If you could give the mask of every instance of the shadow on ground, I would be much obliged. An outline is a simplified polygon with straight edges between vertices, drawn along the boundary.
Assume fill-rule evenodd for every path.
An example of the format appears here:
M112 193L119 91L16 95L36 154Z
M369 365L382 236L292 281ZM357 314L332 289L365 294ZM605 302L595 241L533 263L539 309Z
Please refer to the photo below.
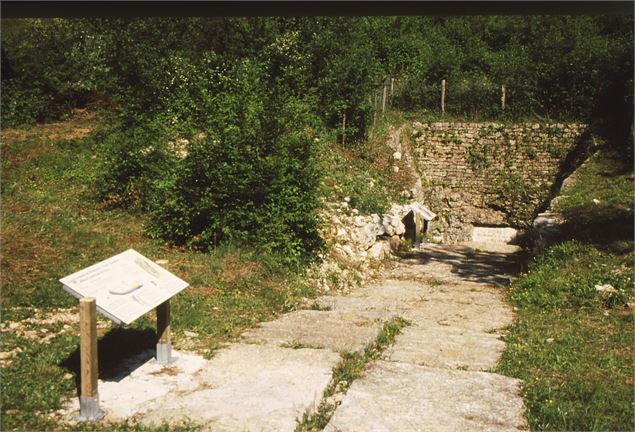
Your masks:
M585 243L589 243L601 249L607 249L615 253L624 253L631 248L630 244L625 245L627 250L624 250L624 240L631 241L635 233L633 212L616 206L607 206L600 208L577 208L564 213L564 217L567 221L562 228L562 232L557 241L577 240Z
M155 355L157 332L148 329L142 330L117 327L110 331L98 341L98 355L99 379L106 381L113 381L118 382ZM79 393L81 383L80 348L78 348L59 364L64 368L75 375L76 385Z
M466 280L479 283L506 286L512 277L518 273L522 259L522 253L505 253L480 251L469 247L456 245L427 245L419 251L409 251L400 255L402 259L421 264L436 262L448 264L452 266L451 272Z

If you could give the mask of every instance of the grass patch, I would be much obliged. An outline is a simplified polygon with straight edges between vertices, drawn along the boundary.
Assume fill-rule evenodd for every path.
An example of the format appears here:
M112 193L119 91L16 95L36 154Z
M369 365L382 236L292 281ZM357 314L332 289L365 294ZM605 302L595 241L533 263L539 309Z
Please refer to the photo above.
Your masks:
M291 271L275 257L257 254L229 244L207 253L166 246L145 236L143 215L113 209L105 210L93 197L93 187L102 154L100 136L109 126L108 122L97 118L80 118L65 123L2 131L2 234L0 238L2 275L2 352L16 351L12 358L3 360L2 430L60 430L68 427L51 417L52 412L60 408L63 400L76 395L78 370L73 365L73 357L79 346L76 306L78 301L62 290L57 279L132 247L153 260L167 260L166 268L191 284L171 301L175 349L195 350L209 357L215 350L258 322L271 319L279 313L294 309L316 294L315 289L302 280L302 275ZM107 320L100 320L100 344L141 346L128 340L131 334L142 335L153 345L155 334L155 316L151 313L129 326L111 326ZM124 423L81 427L85 430L168 430L166 425L152 428ZM122 352L110 359L101 359L107 350L100 350L100 365L113 367L131 352ZM196 338L183 337L186 330L198 333Z
M383 351L394 342L394 338L409 324L406 320L398 317L386 323L378 335L375 342L366 347L363 352L349 352L341 353L342 358L333 371L332 379L325 391L322 400L315 413L311 415L305 413L296 427L296 431L308 431L323 430L339 405L339 401L332 399L335 394L345 394L355 380L363 376L367 364L371 361L379 359Z
M635 194L633 171L633 166L629 164L628 159L613 151L600 151L593 155L575 174L575 182L565 189L565 194L558 201L557 210L563 214L568 222L566 229L568 238L573 238L592 243L603 248L610 248L618 253L628 250L633 247L629 242L633 240L634 230L633 198Z
M103 422L95 423L86 422L77 424L71 427L64 427L64 429L55 429L60 430L78 432L194 432L200 429L196 424L190 421L185 421L180 423L172 424L166 422L155 425L143 425L131 420L125 420L127 421L116 423Z
M568 218L568 229L564 239L546 249L533 259L528 268L510 288L508 297L518 310L517 321L506 338L507 347L496 372L522 379L524 383L523 393L527 409L526 413L532 430L634 430L633 384L634 360L634 325L632 304L633 288L633 257L632 217L633 195L632 181L625 181L632 175L614 155L600 153L593 157L576 175L576 180L560 201L560 209ZM610 284L616 291L603 294L594 287Z

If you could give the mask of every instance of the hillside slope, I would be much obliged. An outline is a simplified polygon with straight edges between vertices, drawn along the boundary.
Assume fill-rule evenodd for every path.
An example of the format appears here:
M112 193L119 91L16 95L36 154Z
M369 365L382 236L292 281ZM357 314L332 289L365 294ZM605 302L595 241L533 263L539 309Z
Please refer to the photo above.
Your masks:
M624 157L603 149L590 158L575 174L574 179L557 201L556 209L563 214L566 220L559 239L532 259L527 270L509 289L509 298L517 310L518 318L507 339L508 347L497 370L501 373L522 379L525 383L524 393L531 430L633 430L633 376L634 364L633 333L633 168Z

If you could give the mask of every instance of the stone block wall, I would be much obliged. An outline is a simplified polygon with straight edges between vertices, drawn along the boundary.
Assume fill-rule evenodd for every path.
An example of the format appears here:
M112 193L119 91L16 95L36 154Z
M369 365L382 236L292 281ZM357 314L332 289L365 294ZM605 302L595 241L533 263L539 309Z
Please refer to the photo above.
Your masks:
M422 181L422 196L418 197L423 203L439 214L439 222L435 224L436 234L449 243L470 240L472 226L512 226L521 229L529 225L539 207L549 199L549 193L566 158L577 145L586 126L582 124L546 123L520 123L516 124L439 122L426 124L415 122L412 127L412 149L416 167Z

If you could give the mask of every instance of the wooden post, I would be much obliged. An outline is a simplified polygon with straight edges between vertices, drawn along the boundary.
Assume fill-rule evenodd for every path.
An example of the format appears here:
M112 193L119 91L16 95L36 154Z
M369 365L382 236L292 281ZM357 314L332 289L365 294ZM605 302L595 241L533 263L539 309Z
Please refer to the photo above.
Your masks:
M342 130L342 145L345 145L345 138L346 120L346 112L343 113Z
M168 299L165 302L161 304L156 308L157 320L157 333L158 339L156 349L156 360L161 364L169 364L171 359L171 345L170 322L170 304Z
M505 104L506 92L506 88L504 84L501 87L501 107L504 112L505 109Z
M373 119L373 124L374 126L376 122L377 106L377 102L378 98L377 91L375 91L374 98L374 102Z
M442 114L446 113L445 112L445 101L446 85L446 81L444 80L442 80L442 85L441 102L441 106Z
M394 92L394 80L395 82L394 78L391 78L390 95L392 99Z
M385 111L386 100L387 90L387 86L385 82L384 84L383 90L382 105L382 113L386 112Z
M79 303L80 325L80 357L81 379L80 408L79 421L93 421L98 420L103 417L104 413L99 409L98 384L98 361L97 340L96 317L96 302L95 298L84 297L80 299Z

